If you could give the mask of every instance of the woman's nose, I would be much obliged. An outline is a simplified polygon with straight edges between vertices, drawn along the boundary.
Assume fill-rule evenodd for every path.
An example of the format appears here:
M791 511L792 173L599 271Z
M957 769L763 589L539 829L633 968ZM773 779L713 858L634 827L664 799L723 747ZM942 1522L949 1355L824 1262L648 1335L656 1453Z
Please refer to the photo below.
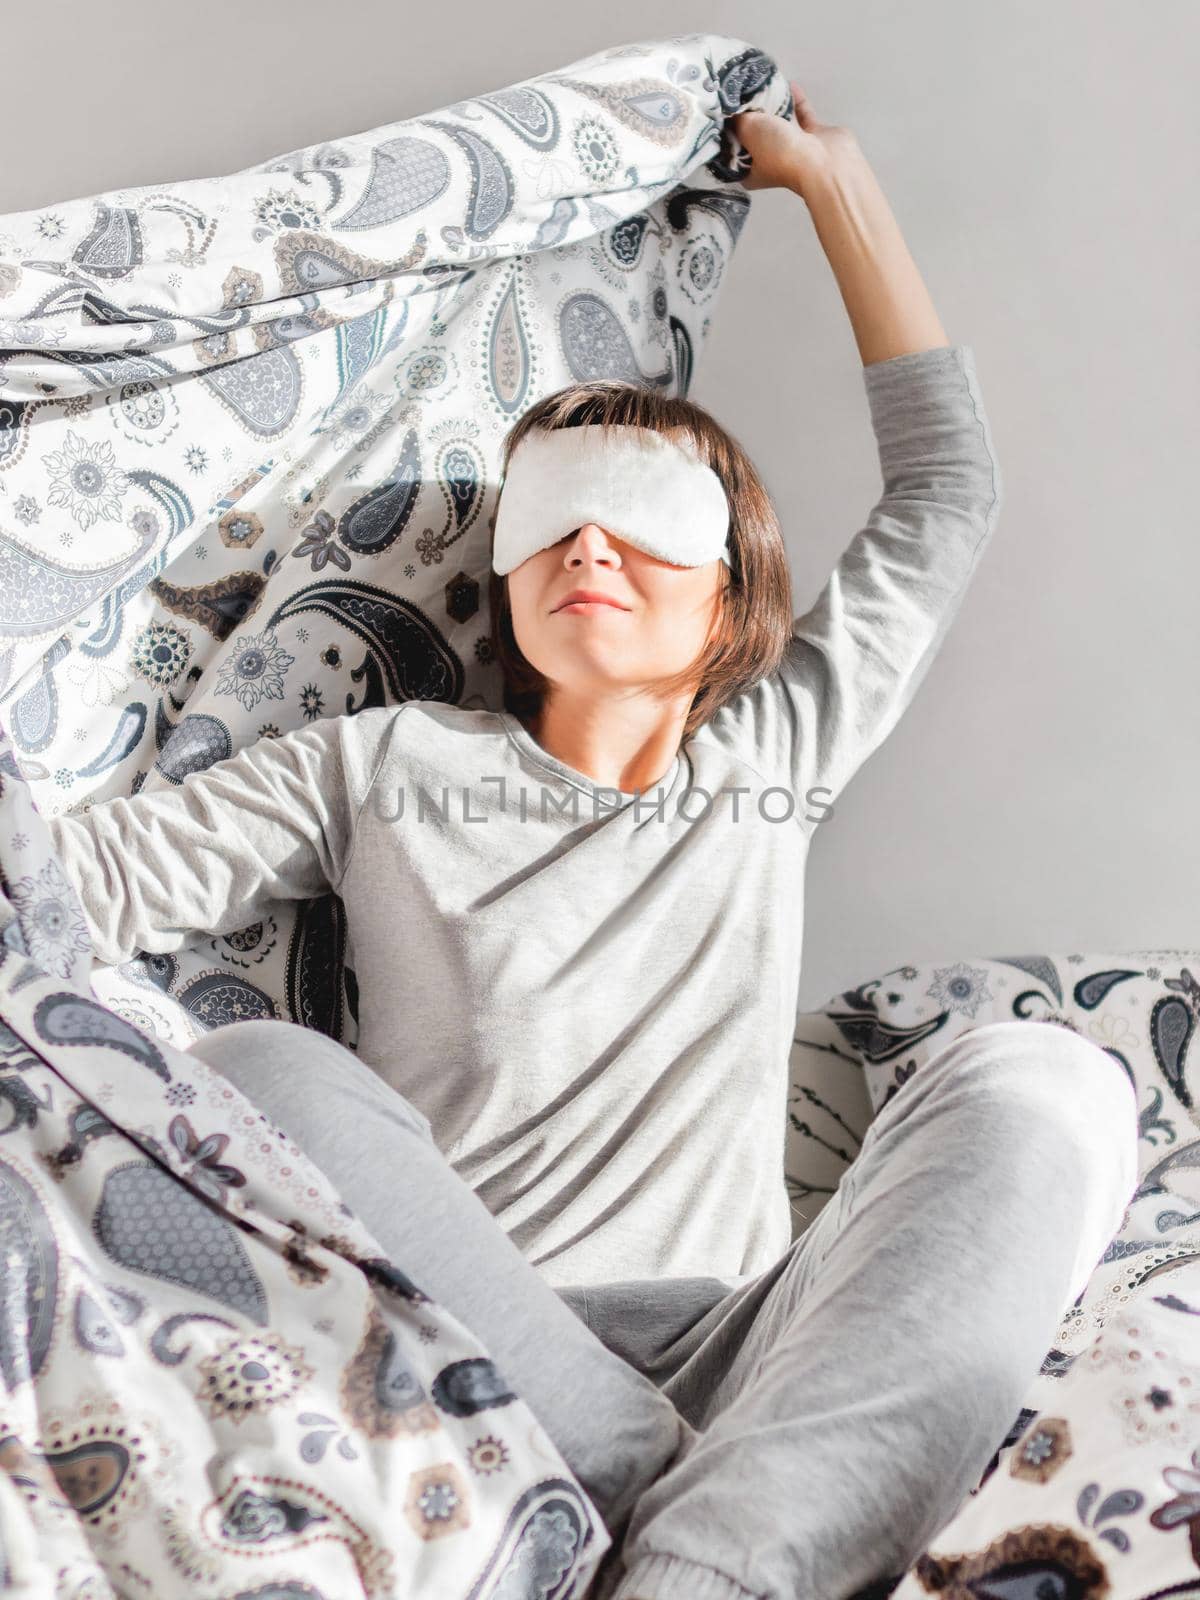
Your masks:
M586 553L594 558L602 556L616 557L617 552L612 539L599 524L586 524L575 530L575 534L568 547L568 554L571 558L581 557Z

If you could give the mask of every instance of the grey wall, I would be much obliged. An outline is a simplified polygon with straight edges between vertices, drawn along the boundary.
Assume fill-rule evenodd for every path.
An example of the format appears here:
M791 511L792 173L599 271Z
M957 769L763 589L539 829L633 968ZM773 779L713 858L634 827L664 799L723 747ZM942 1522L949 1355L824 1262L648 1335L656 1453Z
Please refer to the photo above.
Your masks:
M413 8L362 0L164 5L95 0L59 8L53 42L31 8L10 8L3 27L3 108L8 158L0 171L0 214L122 186L230 171L328 136L363 130L561 66L607 45L698 30L728 33L764 48L807 89L822 119L852 125L879 174L953 341L973 345L1008 491L1000 524L948 641L899 727L845 791L835 818L819 828L811 860L802 1005L906 960L1200 945L1200 672L1200 544L1192 495L1200 403L1197 375L1197 103L1193 79L1200 17L1192 0L1134 8L1104 0L1013 0L997 8L945 0L690 5L609 0L602 13L549 0ZM803 202L781 191L757 195L692 393L730 427L758 461L788 529L798 610L809 603L879 491L856 345Z

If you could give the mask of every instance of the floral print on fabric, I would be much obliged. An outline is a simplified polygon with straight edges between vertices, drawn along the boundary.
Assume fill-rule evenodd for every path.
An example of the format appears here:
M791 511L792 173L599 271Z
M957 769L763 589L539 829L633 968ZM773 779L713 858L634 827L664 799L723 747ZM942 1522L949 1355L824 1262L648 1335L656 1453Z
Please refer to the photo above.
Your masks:
M536 399L574 379L619 374L686 396L750 200L727 117L749 106L789 116L788 85L767 55L736 38L691 34L605 49L565 69L367 133L340 134L236 173L72 200L0 219L0 1230L6 1281L0 1316L0 1539L6 1585L25 1594L284 1595L299 1600L581 1595L611 1542L596 1509L488 1351L349 1218L325 1178L185 1047L204 1030L241 1019L283 1015L354 1046L356 989L337 898L258 908L250 925L172 954L94 970L82 916L41 818L183 780L254 742L322 718L419 697L499 709L502 678L485 644L491 513L503 434Z
M616 45L549 73L381 128L330 137L231 174L81 198L0 219L0 713L38 805L54 814L176 783L255 742L324 718L417 697L500 710L502 677L489 647L490 528L503 436L535 400L577 379L614 376L686 397L752 200L729 117L747 107L790 116L790 87L769 56L739 39L695 33ZM355 987L331 910L285 902L256 909L279 928L250 980L227 949L184 948L148 1010L144 959L96 971L96 993L110 1007L133 1006L157 1034L183 1047L223 1019L283 1016L355 1046Z
M486 644L491 509L503 435L535 399L577 378L618 375L686 396L750 201L728 117L748 106L790 116L790 90L769 56L740 40L699 33L605 49L566 68L388 127L328 139L233 174L83 198L0 219L0 1219L6 1287L0 1322L0 1537L6 1586L27 1594L196 1594L329 1600L582 1595L612 1540L549 1437L473 1335L382 1254L299 1150L185 1047L204 1030L240 1019L282 1015L355 1044L354 982L342 966L344 922L332 900L260 907L247 928L94 972L83 916L50 847L42 816L182 781L249 744L330 716L418 697L499 708L501 676Z
M285 1594L301 1569L313 1594L329 1597L478 1594L479 1572L524 1578L545 1517L555 1526L560 1594L586 1581L612 1542L598 1514L548 1437L469 1330L426 1294L349 1216L324 1176L277 1130L266 1144L255 1109L197 1057L142 1032L87 995L84 974L67 987L6 892L0 895L0 1101L10 1109L0 1154L0 1242L5 1263L5 1299L0 1321L0 1538L7 1586L31 1594L73 1593L184 1592ZM0 730L0 863L9 861L15 837L34 877L45 869L49 838ZM290 1188L279 1185L276 1160L294 1175Z

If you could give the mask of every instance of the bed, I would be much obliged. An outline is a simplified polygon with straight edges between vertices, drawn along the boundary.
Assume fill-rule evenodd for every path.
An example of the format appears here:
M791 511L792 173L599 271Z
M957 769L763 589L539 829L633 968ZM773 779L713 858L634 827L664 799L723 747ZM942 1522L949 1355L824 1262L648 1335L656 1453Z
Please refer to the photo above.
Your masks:
M243 1600L582 1596L611 1541L548 1436L475 1337L383 1254L295 1146L185 1047L213 1026L277 1016L356 1044L355 954L338 898L265 906L252 926L114 968L94 966L80 910L50 847L44 817L168 784L313 719L419 698L498 708L501 680L488 643L489 520L503 433L534 400L574 379L604 374L687 394L751 203L729 117L750 106L787 116L790 90L771 57L743 40L701 33L622 44L543 75L363 133L339 134L235 173L71 199L0 218L0 1214L7 1266L0 1330L0 1557L7 1594L95 1599L184 1593ZM1194 1405L1135 1407L1155 1440L1132 1439L1113 1406L1129 1388L1130 1313L1178 1395L1196 1382L1195 1117L1186 1068L1200 967L1137 958L1119 982L1144 1005L1170 993L1171 1066L1129 1052L1144 1091L1145 1193L1070 1331L1072 1364L1047 1369L993 1472L896 1592L985 1597L1147 1596L1200 1592L1200 1430ZM947 1001L941 1029L912 1028L900 1053L881 1049L865 1020L888 1021L878 994L865 988L799 1025L789 1172L800 1227L852 1156L856 1124L963 1015ZM997 964L1048 1005L1065 1002L1063 959ZM836 1084L814 1087L812 1060L839 1067ZM1109 1015L1107 990L1080 1024Z

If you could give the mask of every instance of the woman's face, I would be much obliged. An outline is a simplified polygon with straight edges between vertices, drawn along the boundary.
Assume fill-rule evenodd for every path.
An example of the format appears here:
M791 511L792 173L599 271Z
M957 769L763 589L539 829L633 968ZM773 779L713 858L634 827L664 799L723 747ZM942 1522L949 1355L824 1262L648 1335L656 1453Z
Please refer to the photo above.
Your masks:
M523 561L507 577L515 638L524 656L553 684L577 692L646 687L689 668L702 651L719 616L718 596L724 583L720 558L696 567L677 566L648 554L591 522ZM578 589L604 596L608 603L562 605L567 596Z

